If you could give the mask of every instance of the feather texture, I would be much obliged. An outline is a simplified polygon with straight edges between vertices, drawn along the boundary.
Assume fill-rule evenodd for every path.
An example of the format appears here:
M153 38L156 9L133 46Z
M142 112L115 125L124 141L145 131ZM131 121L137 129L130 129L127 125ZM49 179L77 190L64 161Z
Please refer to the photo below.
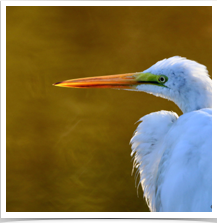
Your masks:
M144 191L144 195L151 211L212 211L211 207L212 201L212 143L212 109L202 109L200 110L187 113L178 118L177 114L172 112L162 111L149 114L140 119L140 123L131 141L132 145L132 156L134 153L134 158L136 166L139 170L141 179L140 182Z

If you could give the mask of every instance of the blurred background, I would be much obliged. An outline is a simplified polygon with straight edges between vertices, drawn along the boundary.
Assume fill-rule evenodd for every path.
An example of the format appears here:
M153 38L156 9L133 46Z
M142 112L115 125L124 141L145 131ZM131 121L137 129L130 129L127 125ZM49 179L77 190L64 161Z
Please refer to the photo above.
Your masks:
M7 102L6 115L6 145L6 192L6 211L11 212L136 212L148 211L141 187L136 188L135 174L131 175L132 167L131 149L129 142L137 126L136 121L146 114L161 110L176 111L178 115L182 114L178 107L172 102L140 92L134 92L105 89L73 89L54 87L52 83L74 78L134 72L143 71L158 61L172 56L179 55L206 65L211 77L212 71L212 7L25 7L17 7L7 6L6 11L6 70L6 97Z

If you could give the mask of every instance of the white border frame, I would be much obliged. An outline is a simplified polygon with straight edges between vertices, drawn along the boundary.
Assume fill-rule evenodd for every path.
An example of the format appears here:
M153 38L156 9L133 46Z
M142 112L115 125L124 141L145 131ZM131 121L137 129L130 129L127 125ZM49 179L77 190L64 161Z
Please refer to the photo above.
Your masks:
M96 1L2 1L1 4L1 218L174 218L217 218L217 211L215 199L216 197L216 174L213 174L213 196L212 213L176 213L136 212L6 212L6 6L85 6L154 6L212 6L213 24L213 55L212 59L214 62L216 45L214 42L217 38L215 34L216 28L214 25L216 21L217 13L217 2L213 1L176 1L178 2L170 1ZM217 144L213 142L213 161L216 156L215 145ZM217 73L216 63L213 63L213 74ZM215 161L213 163L213 170L217 169ZM213 99L213 109L215 112L216 105ZM213 95L217 95L214 87L213 91ZM215 117L213 123L217 123ZM215 132L215 124L212 131ZM215 79L214 74L213 76L213 81Z

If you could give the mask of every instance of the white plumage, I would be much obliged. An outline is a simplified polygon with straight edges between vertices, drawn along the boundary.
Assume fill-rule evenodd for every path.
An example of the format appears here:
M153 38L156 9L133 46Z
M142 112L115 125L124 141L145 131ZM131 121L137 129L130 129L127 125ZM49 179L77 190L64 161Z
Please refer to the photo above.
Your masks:
M142 121L138 127L134 136L131 140L132 146L132 154L135 154L134 165L139 168L140 176L140 181L148 204L151 211L164 211L169 212L174 211L193 212L212 211L212 109L212 85L205 66L199 64L195 62L179 57L174 57L158 62L143 73L164 74L169 78L166 84L167 88L156 89L156 86L146 85L139 86L138 90L140 90L173 100L182 110L184 114L180 118L176 113L164 111L149 114L139 120Z
M149 73L157 75L165 75L168 77L168 81L164 84L167 88L160 87L156 85L150 85L146 84L138 85L135 90L150 93L163 98L166 98L176 103L183 113L192 111L197 110L203 108L212 108L212 82L208 75L208 72L205 66L198 63L181 57L176 56L158 62L148 69L142 72L145 73Z
M152 113L141 118L140 123L131 141L132 147L132 154L134 157L134 167L138 168L140 175L140 182L144 191L144 195L151 211L182 212L208 212L212 211L212 109L212 82L208 75L208 72L205 66L193 61L180 57L176 56L158 62L148 69L139 73L119 75L112 75L103 77L85 78L65 81L56 83L55 86L83 88L89 87L100 88L109 88L122 89L147 92L170 100L177 104L184 114L179 117L173 112L163 111Z
M187 113L178 118L177 114L172 112L162 111L147 115L140 119L140 123L134 136L131 141L132 145L132 153L135 154L135 164L139 169L142 187L151 211L164 211L169 212L174 211L178 212L181 211L185 212L190 211L194 212L199 211L212 211L211 207L212 201L212 143L212 113L211 109L202 109L200 110Z

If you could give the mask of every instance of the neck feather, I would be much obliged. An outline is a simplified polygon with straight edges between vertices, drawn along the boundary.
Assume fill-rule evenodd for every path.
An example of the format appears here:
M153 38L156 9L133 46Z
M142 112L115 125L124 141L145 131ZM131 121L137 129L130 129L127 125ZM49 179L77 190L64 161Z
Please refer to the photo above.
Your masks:
M173 96L175 97L171 97L170 100L174 101L182 111L184 113L190 112L192 111L201 109L206 108L212 108L212 84L211 80L205 85L204 83L204 86L194 86L194 88L190 87L189 88L185 88L177 93L178 94Z

